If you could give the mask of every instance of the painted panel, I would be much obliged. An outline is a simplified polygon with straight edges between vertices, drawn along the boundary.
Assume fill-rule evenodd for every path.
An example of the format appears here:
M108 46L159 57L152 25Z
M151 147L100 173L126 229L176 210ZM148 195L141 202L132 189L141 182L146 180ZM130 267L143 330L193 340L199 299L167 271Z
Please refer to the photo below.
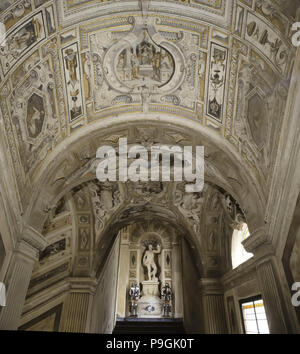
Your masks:
M79 44L75 43L67 47L62 50L62 56L64 68L65 79L67 99L69 116L69 119L71 122L83 116L83 101L82 92L81 71L79 58L78 51L78 45Z
M3 72L5 76L11 68L30 50L34 47L44 39L45 39L45 31L44 20L42 12L40 12L32 17L15 30L8 35L4 46L0 46L0 61Z
M211 56L210 61L209 76L207 104L206 114L222 123L222 119L224 111L224 100L226 80L226 76L228 56L228 52L227 48L221 46L213 43L211 45Z

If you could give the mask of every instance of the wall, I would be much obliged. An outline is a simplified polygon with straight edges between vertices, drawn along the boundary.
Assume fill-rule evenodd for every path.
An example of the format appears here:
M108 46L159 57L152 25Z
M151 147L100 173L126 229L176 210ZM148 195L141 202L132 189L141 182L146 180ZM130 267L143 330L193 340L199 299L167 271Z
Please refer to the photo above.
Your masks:
M239 302L240 300L245 299L259 295L261 295L259 288L258 282L256 278L255 274L253 274L253 278L246 281L242 285L238 285L231 289L225 292L225 305L227 321L228 329L229 334L236 334L243 333L242 321Z
M138 307L138 317L147 318L161 318L163 314L161 305L162 301L159 294L161 287L167 283L171 286L173 294L170 317L179 318L183 318L182 279L181 244L180 239L175 229L169 226L164 225L158 221L152 222L148 221L133 224L120 231L121 238L120 245L120 259L118 287L117 302L117 317L122 318L130 316L129 305L129 286L135 282L141 286L141 296ZM151 243L156 251L158 243L161 247L160 253L155 254L155 262L157 266L158 288L154 287L155 293L151 300L144 292L143 287L146 284L148 277L142 260L149 243ZM151 303L156 309L152 312L147 312L143 309Z
M300 272L299 268L300 262L300 204L300 193L298 196L289 231L282 259L282 262L286 277L288 285L289 291L287 288L286 291L290 297L295 293L291 290L293 283L300 281ZM300 307L294 307L296 314L298 318L298 325L300 325Z
M202 303L200 294L200 290L198 288L199 279L198 278L196 269L193 263L193 261L190 248L186 240L182 238L182 264L183 268L182 272L183 276L183 293L184 315L184 325L187 333L204 333L204 321L203 316Z
M107 334L112 333L115 323L116 294L116 290L118 277L118 268L120 244L120 239L118 235L112 247L111 251L103 268L103 270L100 276L99 283L97 287L96 293L94 297L92 311L91 328L91 332L98 333L103 333Z

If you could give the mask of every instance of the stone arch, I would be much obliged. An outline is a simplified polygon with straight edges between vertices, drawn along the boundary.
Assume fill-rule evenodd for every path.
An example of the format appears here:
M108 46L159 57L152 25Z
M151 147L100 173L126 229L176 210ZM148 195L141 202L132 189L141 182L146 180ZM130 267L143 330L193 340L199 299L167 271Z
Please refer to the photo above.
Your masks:
M53 200L53 178L55 173L71 151L79 145L84 143L93 136L100 132L109 134L112 128L124 129L127 126L135 125L156 124L158 127L163 126L169 126L171 122L173 128L186 129L195 132L195 137L202 140L208 141L215 149L210 156L218 167L222 167L222 163L231 166L231 170L235 172L235 177L228 176L226 181L229 181L232 188L231 193L238 201L245 211L245 213L250 230L254 230L264 223L263 217L264 213L265 199L258 179L251 167L241 157L235 149L216 133L202 126L198 122L167 114L137 114L133 117L129 114L125 114L117 117L104 119L83 128L66 139L51 152L45 159L39 172L36 176L33 182L35 190L25 214L28 223L39 229L43 219L47 210L51 205L51 200ZM218 154L222 157L222 161L218 161ZM60 178L65 179L64 174ZM69 161L71 166L73 161ZM219 182L222 186L222 182L215 180ZM39 210L43 210L42 214Z

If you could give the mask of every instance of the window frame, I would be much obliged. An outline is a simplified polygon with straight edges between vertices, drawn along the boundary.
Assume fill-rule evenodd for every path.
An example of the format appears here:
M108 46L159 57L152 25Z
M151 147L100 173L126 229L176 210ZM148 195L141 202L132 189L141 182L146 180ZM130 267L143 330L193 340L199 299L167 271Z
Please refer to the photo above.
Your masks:
M249 302L253 302L254 303L255 301L262 300L264 304L264 299L263 299L262 295L256 295L248 298L242 299L239 300L239 302L240 312L242 325L243 333L243 334L247 334L246 332L244 315L243 314L243 310L242 305L245 303ZM265 334L263 333L259 333L259 328L256 313L255 309L254 307L255 318L258 331L257 335L258 334ZM269 327L269 325L267 316L266 314L266 318L268 325L268 329ZM265 304L264 306L264 310L265 308Z

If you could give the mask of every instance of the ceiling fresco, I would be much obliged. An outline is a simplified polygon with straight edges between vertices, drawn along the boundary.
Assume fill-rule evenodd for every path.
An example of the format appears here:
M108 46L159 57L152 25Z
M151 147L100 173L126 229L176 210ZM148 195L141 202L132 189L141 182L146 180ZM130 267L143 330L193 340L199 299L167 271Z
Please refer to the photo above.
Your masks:
M226 139L242 156L256 175L257 182L266 188L269 184L268 177L274 161L275 144L285 106L289 80L295 51L290 42L288 30L293 19L282 12L276 3L269 1L228 1L226 7L224 1L144 1L142 7L138 1L122 1L122 6L116 7L117 2L103 1L35 1L23 0L4 4L0 17L7 29L7 39L0 51L1 79L1 112L22 208L26 208L34 182L34 177L45 157L67 138L95 121L129 112L159 113L163 112L198 121L201 125ZM206 10L216 16L222 16L224 21L222 27L200 20L188 19L192 7L195 15ZM102 7L114 11L114 16L104 15L82 21L81 11ZM159 8L166 9L166 2L170 9L187 9L186 16L181 18ZM71 17L74 24L65 28L64 21ZM120 11L128 5L128 15ZM274 101L278 107L274 111ZM157 3L158 11L153 9Z

